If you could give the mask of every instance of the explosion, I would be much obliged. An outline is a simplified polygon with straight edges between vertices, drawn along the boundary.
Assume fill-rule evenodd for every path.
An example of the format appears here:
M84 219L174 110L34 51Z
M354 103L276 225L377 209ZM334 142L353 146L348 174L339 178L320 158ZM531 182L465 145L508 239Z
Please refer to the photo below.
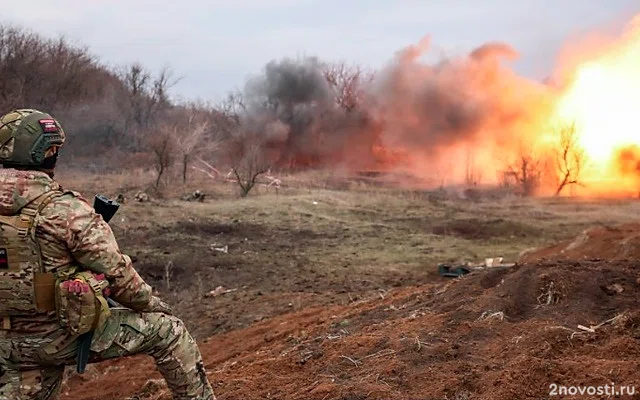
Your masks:
M264 74L250 81L245 89L249 107L243 119L247 128L265 137L272 148L280 149L276 162L282 166L330 166L353 170L373 169L391 171L417 178L422 187L478 184L515 184L539 194L562 194L569 185L574 193L595 195L639 193L640 187L640 125L636 117L640 115L640 17L620 37L594 48L578 48L575 43L569 48L580 51L570 64L560 65L551 82L539 82L517 75L507 64L519 55L504 43L486 43L468 53L430 63L423 60L430 47L429 37L398 52L385 68L374 72L371 79L361 79L361 75L330 75L327 65L314 58L274 61L265 66Z
M640 123L638 119L640 112L640 18L636 18L634 22L620 39L599 50L591 57L587 58L575 68L568 84L561 94L557 104L556 117L563 123L575 123L578 135L578 143L584 150L588 167L583 173L582 180L590 192L628 191L637 193L640 188Z

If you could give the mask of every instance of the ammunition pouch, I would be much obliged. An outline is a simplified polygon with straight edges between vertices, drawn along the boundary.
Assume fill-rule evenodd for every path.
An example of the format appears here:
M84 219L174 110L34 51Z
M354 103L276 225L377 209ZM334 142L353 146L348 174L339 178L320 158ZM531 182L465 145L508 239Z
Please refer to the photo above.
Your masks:
M57 279L55 287L55 297L57 315L60 323L71 335L80 335L93 331L102 325L110 315L109 307L103 292L108 286L108 281L88 271L82 271Z

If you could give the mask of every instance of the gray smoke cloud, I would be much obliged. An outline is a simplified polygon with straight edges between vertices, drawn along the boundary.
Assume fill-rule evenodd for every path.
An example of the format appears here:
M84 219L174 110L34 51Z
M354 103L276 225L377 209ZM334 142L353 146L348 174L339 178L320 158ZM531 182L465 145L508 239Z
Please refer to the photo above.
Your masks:
M306 58L297 60L287 59L279 61L272 61L265 66L263 76L250 80L245 87L245 95L248 99L249 111L251 115L260 117L261 121L266 116L277 121L279 137L286 131L288 135L302 136L313 134L325 109L330 108L332 103L331 90L327 81L322 74L323 65L317 58ZM271 125L269 130L275 128ZM284 130L282 125L287 126Z
M249 104L247 120L269 140L282 142L286 158L305 157L319 163L340 160L376 161L373 151L376 145L405 149L427 155L463 141L491 140L499 143L519 134L517 129L535 117L532 102L545 88L519 77L507 68L504 63L517 57L517 52L505 43L488 43L473 50L468 55L443 59L435 63L429 64L420 60L429 48L429 39L424 39L417 44L399 51L386 67L376 72L372 80L357 79L346 87L326 77L329 65L315 58L286 59L267 63L262 75L248 81L244 92ZM353 90L362 92L355 107L346 107L339 100L340 96L353 96Z
M329 157L334 159L343 157L339 153L343 150L345 141L355 135L352 131L362 129L363 125L350 123L352 117L336 103L336 92L325 76L328 65L313 57L296 59L286 59L279 61L272 61L265 66L263 74L248 81L245 87L244 94L248 103L246 120L253 131L259 131L267 140L284 142L280 163L295 163L295 158L305 159L304 163L309 164L325 161Z
M280 61L271 61L264 67L264 76L248 82L246 90L249 96L261 102L272 102L285 107L319 101L329 102L331 98L331 92L327 81L322 74L323 64L316 58L305 58L297 60L287 59Z

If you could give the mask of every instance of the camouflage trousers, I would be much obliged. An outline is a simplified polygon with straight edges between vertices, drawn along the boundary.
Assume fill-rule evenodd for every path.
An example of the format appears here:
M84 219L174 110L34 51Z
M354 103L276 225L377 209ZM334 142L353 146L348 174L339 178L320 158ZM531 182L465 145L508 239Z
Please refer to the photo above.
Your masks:
M135 354L146 354L152 356L172 393L175 400L215 400L212 388L208 381L199 349L180 319L160 313L138 313L128 310L115 309L102 330L96 333L92 346L91 363ZM66 365L74 365L77 352L77 343L75 339L60 341L64 337L62 332L43 336L17 336L0 331L0 400L52 400L58 398Z

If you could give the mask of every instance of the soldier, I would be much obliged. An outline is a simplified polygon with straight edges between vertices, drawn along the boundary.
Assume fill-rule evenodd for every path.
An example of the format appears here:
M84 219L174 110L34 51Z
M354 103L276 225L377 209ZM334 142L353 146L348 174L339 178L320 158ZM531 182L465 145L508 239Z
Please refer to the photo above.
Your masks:
M78 193L63 190L53 178L58 151L65 141L65 134L59 123L48 114L35 110L12 111L0 118L0 216L0 400L55 399L59 394L65 366L76 363L78 332L93 331L90 362L137 354L152 355L176 400L214 400L215 396L208 381L199 349L180 319L173 317L167 304L152 294L152 289L136 272L129 257L121 253L110 227ZM103 290L108 284L109 297L127 307L111 309L103 307Z

